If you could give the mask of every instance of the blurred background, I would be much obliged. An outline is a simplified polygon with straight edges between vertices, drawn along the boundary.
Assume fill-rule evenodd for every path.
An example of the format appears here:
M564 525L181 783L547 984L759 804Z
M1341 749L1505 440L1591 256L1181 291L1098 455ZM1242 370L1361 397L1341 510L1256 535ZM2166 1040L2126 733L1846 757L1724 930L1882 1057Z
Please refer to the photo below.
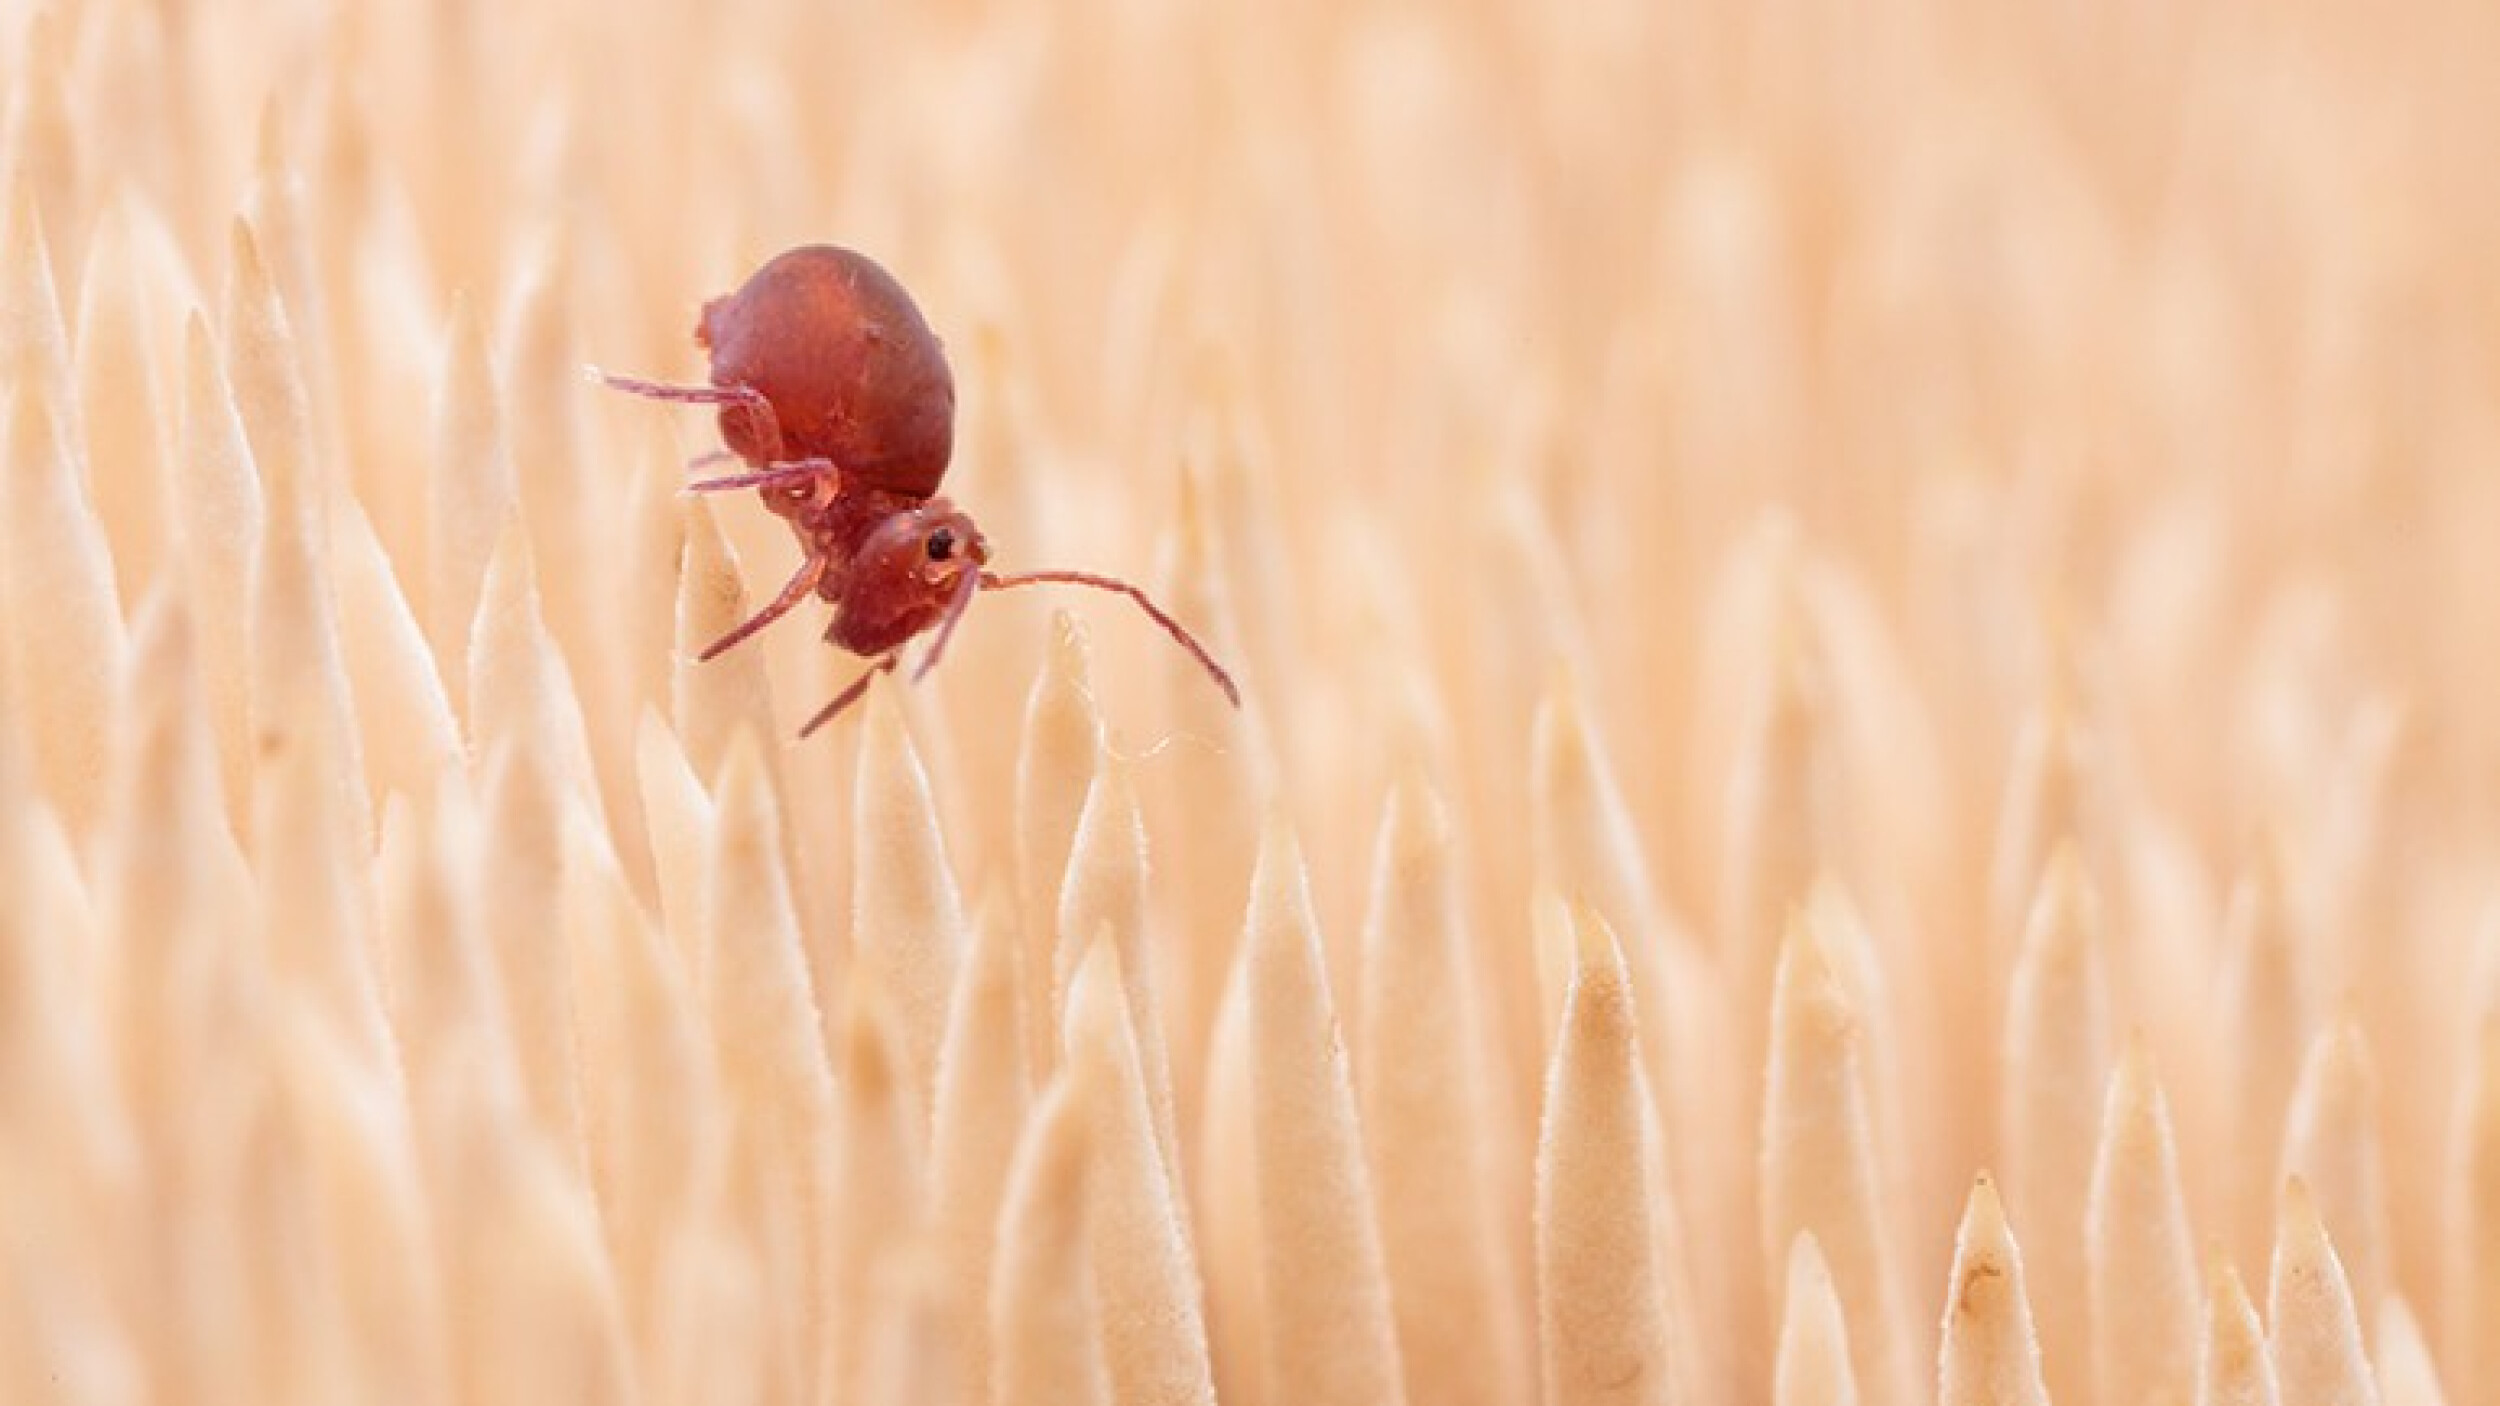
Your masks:
M736 731L681 658L691 579L770 592L796 558L777 521L745 502L679 500L681 464L715 443L710 417L605 394L579 368L700 381L696 311L782 247L825 240L871 253L911 289L954 361L962 416L948 493L980 518L1005 568L1084 566L1151 584L1235 666L1251 702L1230 716L1159 634L1107 599L983 601L941 673L900 698L965 899L1046 925L1053 880L1017 858L1027 701L1067 609L1088 625L1106 750L1142 795L1184 1165L1221 1160L1212 1053L1263 815L1297 828L1342 1021L1353 1026L1380 814L1393 782L1419 776L1448 803L1455 881L1486 1000L1514 1250L1528 1255L1527 1181L1553 991L1539 986L1539 903L1608 898L1626 950L1690 953L1726 1036L1699 1101L1653 1089L1683 1185L1716 1400L1763 1399L1782 1259L1748 1194L1780 934L1819 883L1866 933L1871 1070L1922 1380L1955 1210L1978 1167L1998 1167L2028 1250L2053 1388L2083 1355L2079 1171L2041 1167L2010 994L2045 855L2070 844L2096 897L2102 984L2070 1068L2086 1119L2130 1029L2159 1056L2196 1229L2261 1278L2302 1052L2347 1022L2371 1051L2367 1173L2328 1213L2362 1303L2399 1293L2460 1354L2500 1304L2444 1255L2466 1224L2453 1117L2491 996L2500 833L2500 9L2466 0L1482 3L616 4L17 1L0 5L11 526L2 730L27 764L11 804L59 829L64 891L103 955L62 958L74 989L116 989L114 761L156 685L124 655L150 602L180 596L197 628L225 822L256 885L275 882L254 732L275 706L236 590L267 575L210 490L230 386L260 513L303 504L337 605L357 844L337 862L362 873L395 804L431 820L502 754L473 651L505 525L518 522L567 703L557 773L653 923L673 859L651 821L646 714L664 719L709 787ZM780 807L794 907L828 1011L855 910L854 744L784 740L850 673L805 608L736 666ZM1587 724L1610 840L1574 839L1537 759L1564 714ZM2261 999L2247 974L2274 926L2290 975ZM1222 1250L1208 1273L1225 1399L1261 1399L1222 1363ZM263 276L292 341L252 341ZM2448 1367L2454 1400L2500 1401L2500 1385ZM132 1321L104 1274L91 1321ZM21 1343L54 1330L21 1300Z

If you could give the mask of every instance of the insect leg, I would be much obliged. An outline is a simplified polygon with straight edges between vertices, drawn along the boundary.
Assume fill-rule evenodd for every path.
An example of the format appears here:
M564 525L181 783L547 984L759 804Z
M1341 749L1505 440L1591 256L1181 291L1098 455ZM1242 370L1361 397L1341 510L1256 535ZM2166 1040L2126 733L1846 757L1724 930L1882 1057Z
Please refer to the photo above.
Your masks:
M824 576L829 566L828 558L811 554L775 598L753 616L710 644L700 655L698 662L708 662L751 636L784 615L813 591Z
M723 405L732 404L763 404L765 400L761 393L744 386L679 385L610 373L596 367L587 367L587 374L612 389L652 399L683 403Z
M803 738L830 721L862 696L873 679L879 674L894 671L900 659L900 650L889 653L872 665L800 728L799 736Z
M643 397L667 402L743 407L759 421L764 437L775 448L775 458L783 442L777 414L769 398L749 386L694 386L670 384L608 373L595 367L588 367L588 375L610 388Z
M799 486L823 477L838 477L838 471L832 460L821 458L777 462L759 470L695 481L686 485L684 492L714 492L758 488L766 489Z
M914 682L921 680L936 666L960 620L982 584L981 573L967 569L959 575L956 587L950 598L928 652L912 676Z

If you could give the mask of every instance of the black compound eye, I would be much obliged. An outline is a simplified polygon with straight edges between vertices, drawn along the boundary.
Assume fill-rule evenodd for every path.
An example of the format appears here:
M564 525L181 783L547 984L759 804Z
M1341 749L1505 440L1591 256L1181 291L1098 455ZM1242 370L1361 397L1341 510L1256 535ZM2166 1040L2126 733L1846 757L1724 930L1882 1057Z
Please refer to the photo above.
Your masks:
M926 554L930 560L941 562L951 559L956 545L955 535L950 528L940 527L931 533L926 541Z

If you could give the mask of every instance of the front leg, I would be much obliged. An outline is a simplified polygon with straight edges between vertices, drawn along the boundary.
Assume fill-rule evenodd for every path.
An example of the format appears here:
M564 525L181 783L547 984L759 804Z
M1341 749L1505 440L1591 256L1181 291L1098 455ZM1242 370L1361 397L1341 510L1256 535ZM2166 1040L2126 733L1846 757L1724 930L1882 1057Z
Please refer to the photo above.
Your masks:
M786 614L813 591L829 569L829 560L821 555L810 555L774 599L753 616L710 644L698 657L698 662L709 662Z
M871 682L877 675L894 671L899 662L901 650L897 649L878 660L802 726L798 734L803 739L833 719L863 695Z

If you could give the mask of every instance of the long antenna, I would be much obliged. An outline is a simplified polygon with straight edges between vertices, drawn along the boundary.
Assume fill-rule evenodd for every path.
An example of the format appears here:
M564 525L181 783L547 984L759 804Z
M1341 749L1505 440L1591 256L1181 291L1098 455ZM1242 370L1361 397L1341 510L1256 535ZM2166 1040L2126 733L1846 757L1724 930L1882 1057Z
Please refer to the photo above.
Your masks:
M1118 579L1079 571L1049 570L1005 575L983 572L980 581L985 590L1002 590L1042 584L1065 584L1083 586L1123 595L1134 602L1196 659L1235 707L1240 707L1240 692L1231 676L1186 628L1154 602L1140 587Z

